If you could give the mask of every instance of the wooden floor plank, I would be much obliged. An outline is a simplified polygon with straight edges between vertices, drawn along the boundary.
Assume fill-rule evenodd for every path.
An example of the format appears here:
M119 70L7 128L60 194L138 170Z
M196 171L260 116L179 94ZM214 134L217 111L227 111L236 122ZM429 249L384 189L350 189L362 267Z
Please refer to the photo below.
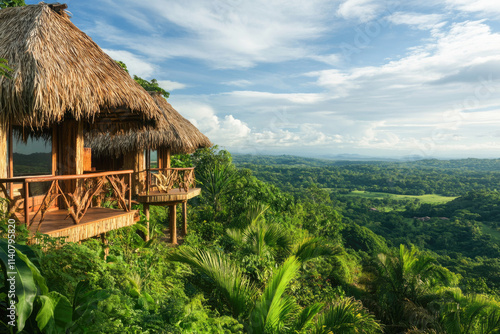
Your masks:
M164 193L157 191L150 191L149 195L143 194L137 196L137 201L141 203L148 203L152 204L157 203L180 202L187 201L187 200L197 196L201 193L201 188L190 188L187 192L182 189L171 189L168 193Z
M56 210L46 212L44 220L39 227L37 221L28 229L34 234L37 230L52 237L66 237L68 242L75 242L93 237L103 233L123 227L135 224L134 216L136 212L135 210L128 212L104 208L89 208L82 220L79 224L74 224L73 220L67 216L67 210Z

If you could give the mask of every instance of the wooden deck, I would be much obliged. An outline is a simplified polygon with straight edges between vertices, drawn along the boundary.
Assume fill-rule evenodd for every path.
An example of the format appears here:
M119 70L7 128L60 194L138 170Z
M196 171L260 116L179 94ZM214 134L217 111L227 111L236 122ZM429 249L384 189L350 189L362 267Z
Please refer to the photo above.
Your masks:
M183 189L177 189L179 188L170 190L168 193L164 193L157 191L150 191L149 194L150 195L142 194L137 195L137 201L141 203L152 204L152 205L159 204L177 203L184 202L194 197L198 196L201 192L201 188L190 188L187 192Z
M76 242L96 236L109 231L135 224L134 216L136 213L135 209L129 212L118 210L103 208L89 208L82 220L79 224L74 224L71 218L67 216L67 210L56 210L46 212L44 219L38 231L53 237L66 237L66 242ZM30 228L30 232L35 233L38 227L38 223L34 222Z

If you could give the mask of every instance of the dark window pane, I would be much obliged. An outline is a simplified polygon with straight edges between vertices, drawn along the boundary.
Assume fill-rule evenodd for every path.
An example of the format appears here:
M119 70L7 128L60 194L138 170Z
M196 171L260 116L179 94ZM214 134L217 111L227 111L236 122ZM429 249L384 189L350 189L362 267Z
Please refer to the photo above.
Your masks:
M25 141L21 140L20 129L13 128L13 175L17 176L48 175L52 175L52 141L50 137L40 138L29 138Z

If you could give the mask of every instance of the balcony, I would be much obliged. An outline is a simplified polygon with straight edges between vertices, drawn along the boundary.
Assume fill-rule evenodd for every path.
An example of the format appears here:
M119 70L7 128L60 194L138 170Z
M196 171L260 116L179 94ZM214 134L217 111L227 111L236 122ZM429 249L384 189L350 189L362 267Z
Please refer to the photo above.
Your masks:
M202 189L196 187L194 167L190 168L152 168L145 171L145 189L137 195L137 202L155 205L171 205L184 202L199 195Z
M134 224L136 211L131 210L131 191L130 187L133 170L77 175L48 176L4 178L0 180L0 196L7 199L4 208L11 216L15 216L20 222L25 224L33 236L37 231L53 237L65 237L67 242L75 242L99 235L116 229ZM118 209L109 208L110 206L118 207Z

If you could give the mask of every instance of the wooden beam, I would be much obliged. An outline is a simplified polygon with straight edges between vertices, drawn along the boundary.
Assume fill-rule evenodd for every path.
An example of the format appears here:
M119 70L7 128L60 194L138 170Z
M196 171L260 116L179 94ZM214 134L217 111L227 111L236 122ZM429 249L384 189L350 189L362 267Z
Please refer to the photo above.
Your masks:
M177 245L178 244L177 239L176 220L176 205L171 205L173 206L169 206L169 216L170 228L171 242L173 245Z
M182 209L183 227L183 236L185 237L187 234L187 201L186 201L182 203Z

